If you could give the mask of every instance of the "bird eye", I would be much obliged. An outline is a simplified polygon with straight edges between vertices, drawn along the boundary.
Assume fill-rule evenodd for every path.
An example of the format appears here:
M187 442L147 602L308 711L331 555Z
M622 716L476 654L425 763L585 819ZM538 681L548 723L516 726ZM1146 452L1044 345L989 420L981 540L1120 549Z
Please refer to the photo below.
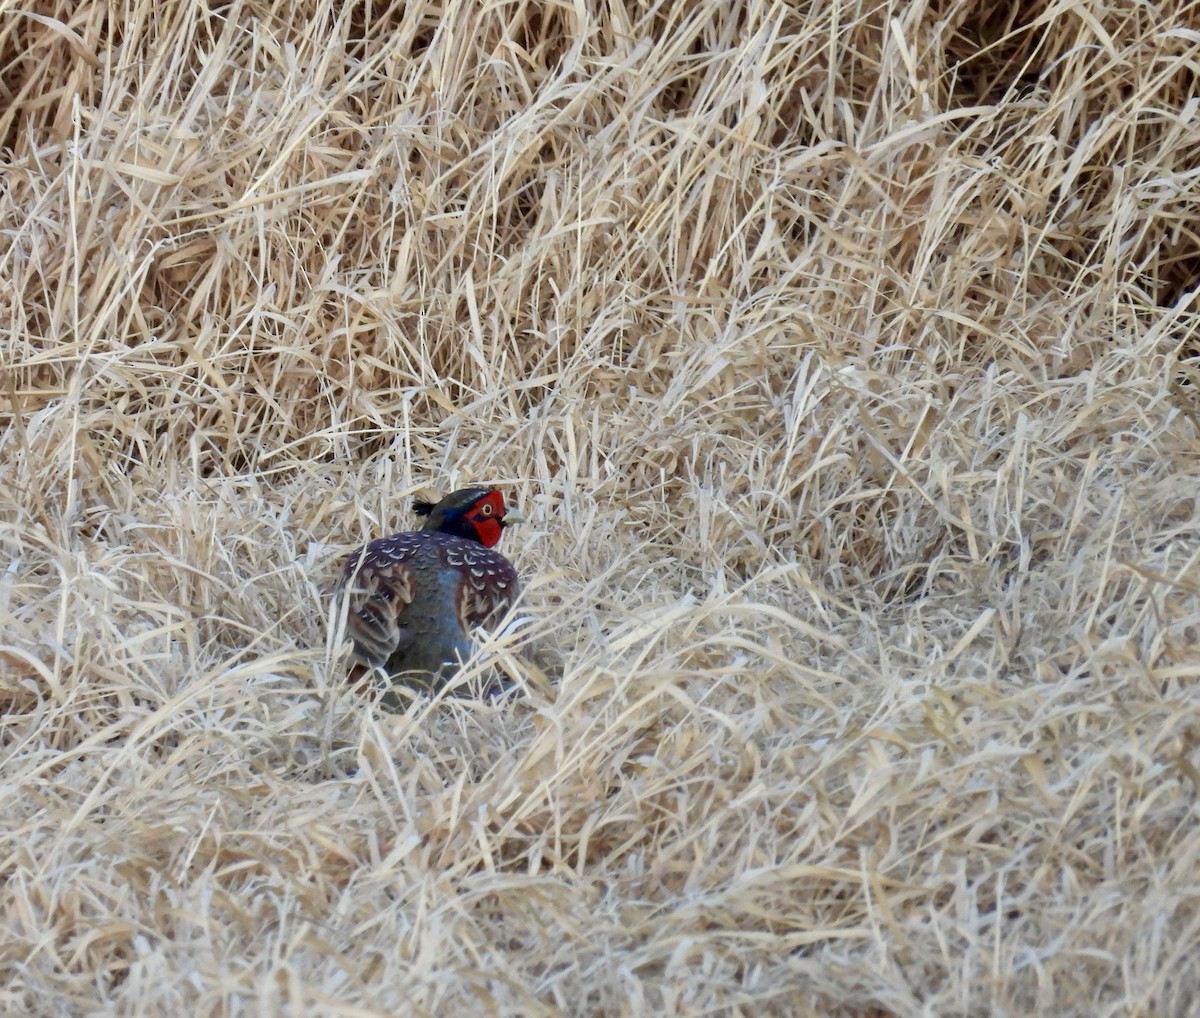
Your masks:
M493 506L490 504L484 504L480 509L480 514L485 517L493 514Z

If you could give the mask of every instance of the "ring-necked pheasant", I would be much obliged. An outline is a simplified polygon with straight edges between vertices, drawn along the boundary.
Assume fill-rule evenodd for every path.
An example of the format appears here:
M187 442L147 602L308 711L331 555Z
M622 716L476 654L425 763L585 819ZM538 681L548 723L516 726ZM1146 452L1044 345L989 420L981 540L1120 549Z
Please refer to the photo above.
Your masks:
M471 487L455 491L436 504L414 501L414 511L426 520L420 530L400 533L371 542L347 556L337 590L348 598L347 633L353 641L357 673L380 667L391 677L407 676L414 685L436 688L446 682L472 651L471 631L477 626L492 627L503 617L520 593L520 582L511 562L492 548L499 542L504 527L522 518L506 509L502 493L489 487Z

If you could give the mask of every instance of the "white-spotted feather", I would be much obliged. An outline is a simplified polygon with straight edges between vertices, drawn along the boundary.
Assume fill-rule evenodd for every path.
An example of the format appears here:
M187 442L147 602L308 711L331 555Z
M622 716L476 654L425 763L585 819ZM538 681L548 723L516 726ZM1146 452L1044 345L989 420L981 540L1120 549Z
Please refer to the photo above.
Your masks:
M386 668L390 672L429 668L436 659L449 663L472 643L470 634L476 627L494 628L515 601L521 588L513 565L499 553L474 542L434 530L403 533L373 541L347 558L338 588L348 597L347 631L354 644L356 657L365 666ZM442 617L441 628L430 623Z

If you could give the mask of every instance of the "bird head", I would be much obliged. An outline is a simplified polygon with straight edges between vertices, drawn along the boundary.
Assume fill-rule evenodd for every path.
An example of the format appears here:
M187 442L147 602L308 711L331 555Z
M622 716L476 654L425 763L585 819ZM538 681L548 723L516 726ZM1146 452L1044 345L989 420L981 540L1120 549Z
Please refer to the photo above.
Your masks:
M414 500L414 510L418 516L426 517L422 530L440 532L479 542L486 547L492 547L500 541L503 528L523 519L519 514L506 508L502 494L497 488L471 487L454 491L435 504L421 500Z

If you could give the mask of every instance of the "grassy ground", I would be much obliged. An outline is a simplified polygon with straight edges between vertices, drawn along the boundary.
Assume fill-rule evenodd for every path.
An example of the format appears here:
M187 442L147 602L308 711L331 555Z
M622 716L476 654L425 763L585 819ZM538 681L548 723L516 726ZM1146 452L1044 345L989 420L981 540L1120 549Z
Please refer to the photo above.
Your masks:
M0 1014L1191 1016L1200 1004L1200 517L1196 390L1200 35L1197 2L1103 3L551 3L0 0L0 952ZM492 640L470 670L504 669L525 692L496 702L446 696L389 714L343 686L347 655L325 623L337 558L365 539L413 526L412 495L495 481L530 520L503 544L527 580L526 627Z

